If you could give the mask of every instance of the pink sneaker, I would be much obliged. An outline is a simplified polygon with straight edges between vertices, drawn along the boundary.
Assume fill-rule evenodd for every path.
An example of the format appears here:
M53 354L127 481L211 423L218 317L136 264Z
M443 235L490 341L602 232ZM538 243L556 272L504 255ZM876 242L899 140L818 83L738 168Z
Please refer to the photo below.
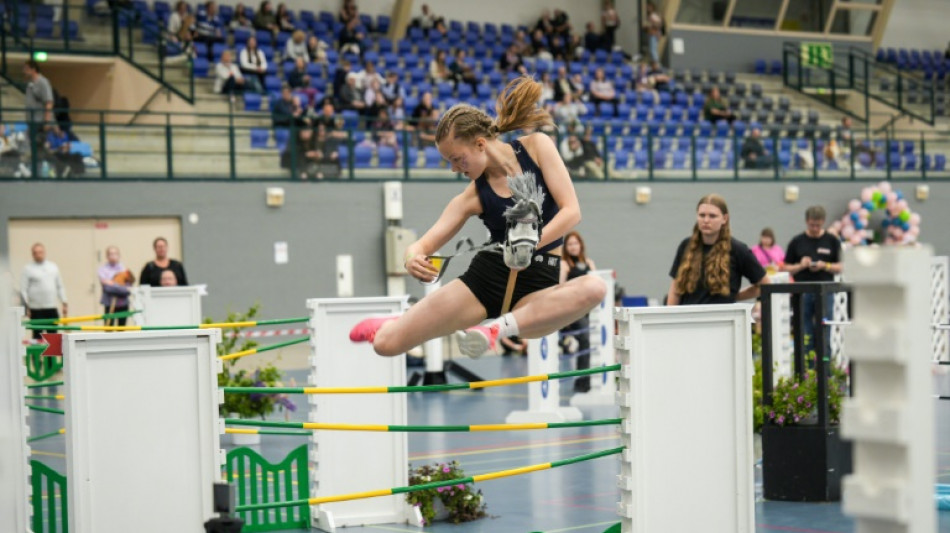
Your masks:
M478 325L457 334L460 353L475 358L479 357L489 350L495 348L499 330L499 325L485 326Z
M349 337L352 342L372 342L377 332L383 324L397 318L397 316L387 316L383 317L378 317L368 318L361 321L351 329Z

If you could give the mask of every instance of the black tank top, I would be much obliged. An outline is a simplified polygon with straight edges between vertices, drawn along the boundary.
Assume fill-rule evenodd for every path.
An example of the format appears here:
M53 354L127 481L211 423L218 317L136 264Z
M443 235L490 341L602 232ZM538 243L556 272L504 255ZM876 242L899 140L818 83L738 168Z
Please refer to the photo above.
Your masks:
M584 275L590 272L590 266L585 262L575 262L568 272L566 278L568 280Z
M491 187L484 174L475 180L475 185L482 207L482 212L479 216L490 233L490 240L494 243L504 243L506 236L506 221L503 215L504 211L515 204L513 198L503 198L497 195ZM515 153L522 172L533 172L537 183L546 194L542 206L542 228L548 224L559 211L558 207L545 182L540 168L530 156L520 141L516 139L510 143ZM560 238L537 251L545 252L555 249L562 244L564 239Z

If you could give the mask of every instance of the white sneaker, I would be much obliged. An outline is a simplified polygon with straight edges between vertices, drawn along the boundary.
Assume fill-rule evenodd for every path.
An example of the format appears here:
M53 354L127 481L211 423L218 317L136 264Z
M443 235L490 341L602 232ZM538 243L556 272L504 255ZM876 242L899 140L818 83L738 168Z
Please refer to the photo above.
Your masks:
M496 329L483 326L476 326L465 331L460 331L456 334L460 352L465 355L474 358L480 357L488 351L494 348L498 333Z

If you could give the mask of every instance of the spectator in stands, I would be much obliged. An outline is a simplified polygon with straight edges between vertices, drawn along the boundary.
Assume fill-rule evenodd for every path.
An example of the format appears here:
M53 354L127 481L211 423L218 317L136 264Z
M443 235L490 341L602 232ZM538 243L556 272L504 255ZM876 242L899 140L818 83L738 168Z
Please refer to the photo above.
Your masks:
M106 314L127 312L129 308L129 290L135 280L134 275L120 261L120 253L118 247L109 245L106 249L107 262L99 267L97 273L102 289L100 303L103 307ZM127 318L119 318L106 324L122 326L126 325Z
M421 96L419 102L411 114L410 125L416 127L429 118L431 114L434 110L433 105L433 98L431 92L426 91Z
M749 135L745 140L741 148L741 155L746 169L769 169L773 164L773 157L767 152L761 139L761 130L758 128L752 128Z
M944 55L945 59L950 59L950 43L948 43L948 46L946 50Z
M455 82L456 91L460 83L468 83L472 88L473 92L477 91L478 80L472 68L468 63L466 58L467 54L465 48L457 48L455 55L455 60L450 66L450 71L452 78Z
M366 61L364 64L364 70L354 74L357 80L357 84L360 89L364 91L368 89L373 81L377 82L381 85L385 83L385 79L378 71L375 63L371 61Z
M646 8L646 14L644 28L647 37L649 48L649 54L652 61L660 63L659 50L659 40L664 31L664 23L653 2L648 2Z
M434 109L432 99L432 94L428 91L422 94L419 103L413 111L411 117L409 124L409 129L416 131L418 148L422 148L434 145L436 126L438 118L438 112Z
M355 0L344 0L339 13L339 21L344 24L347 24L354 20L359 21L359 11L357 6Z
M329 47L327 43L321 40L317 36L313 35L309 37L307 44L307 51L311 62L325 64L328 62L327 51Z
M385 146L394 148L396 153L396 166L399 166L401 157L396 130L397 130L396 124L392 122L387 107L378 108L376 119L372 125L377 146L381 147Z
M182 0L179 0L175 5L174 11L170 14L166 24L166 29L170 35L171 39L177 42L179 34L184 24L185 19L188 15L188 4Z
M524 68L524 64L521 56L518 52L517 46L513 44L506 49L505 53L501 56L499 64L500 69L505 72L516 72L520 73Z
M596 143L601 141L601 139L594 139L593 134L593 128L589 125L587 125L584 132L584 136L581 141L584 148L584 152L585 158L592 162L594 165L588 165L587 172L588 177L603 178L603 170L604 162Z
M591 53L599 49L605 48L604 36L597 32L593 22L588 22L586 26L586 31L583 44L584 49Z
M270 31L275 37L279 32L280 30L276 16L269 0L262 0L258 10L253 19L253 24L256 29Z
M549 72L544 72L539 79L542 86L541 99L541 104L546 105L554 102L554 86ZM553 110L549 110L550 113ZM525 70L524 74L526 74Z
M554 114L557 123L561 129L561 133L575 132L582 131L583 127L581 123L580 118L588 113L588 109L583 102L575 100L572 93L569 92L564 94L563 100L556 104Z
M390 117L396 126L396 130L401 130L406 128L406 120L405 99L398 95L397 98L391 102L388 109Z
M421 15L412 21L411 26L420 28L426 30L433 28L440 22L444 22L443 18L438 16L431 12L428 4L422 4L421 9Z
M649 81L657 91L665 91L669 89L669 85L671 78L663 69L659 62L652 62L648 71Z
M239 53L239 66L247 81L247 89L256 92L263 93L264 83L264 79L267 69L267 59L263 52L258 48L256 38L252 36L247 40L246 47Z
M531 46L531 50L530 54L539 59L551 61L554 57L549 48L549 39L542 29L538 28L533 31L530 42Z
M616 91L612 82L605 77L605 72L602 67L598 67L595 71L594 79L590 83L589 89L590 97L590 102L594 104L605 103L614 103L617 98Z
M567 168L573 177L592 177L603 178L602 169L596 163L596 161L585 148L580 138L577 134L569 134L561 143L560 150L561 156Z
M79 161L81 165L81 156L70 152L71 145L69 135L56 124L48 131L45 147L47 154L53 165L56 178L62 178L69 177L76 168L75 161L78 155Z
M385 80L381 87L381 91L387 104L391 106L397 99L405 99L406 95L406 91L399 81L397 72L393 70L389 70L386 74Z
M221 43L225 42L224 24L221 18L215 1L211 0L205 4L205 8L197 20L195 41L207 43L207 58L209 62L214 60L213 45L216 43Z
M334 73L334 77L332 82L333 96L339 107L343 89L347 83L346 81L351 73L351 65L350 61L342 57Z
M272 112L272 119L273 127L288 127L292 126L300 128L310 127L310 119L305 116L304 109L299 100L293 93L290 85L285 83L282 87L280 99L274 104Z
M516 48L518 53L523 56L532 54L531 50L532 50L531 42L525 30L520 28L516 33L513 44Z
M296 171L297 175L300 179L305 180L312 178L318 179L319 169L319 163L323 158L323 154L316 146L316 140L312 129L308 128L303 128L298 133L292 149L290 143L281 155L282 167L287 168L292 172ZM295 160L295 165L289 164L292 156Z
M287 75L287 81L291 88L296 92L301 92L306 94L308 98L307 108L317 101L318 89L311 87L311 79L306 70L306 61L299 56L295 61L294 69Z
M554 9L551 21L552 27L552 35L559 36L563 38L567 42L571 33L572 27L570 23L568 14L563 9Z
M189 14L185 16L177 36L178 42L183 53L179 57L183 60L188 58L192 58L196 57L194 43L197 34L196 24L196 19L193 15Z
M155 259L149 262L144 266L139 278L139 284L155 287L162 286L162 274L164 270L169 270L173 272L176 281L176 285L188 285L186 274L182 263L168 257L168 241L163 237L158 237L153 242L153 249L155 253Z
M540 31L544 37L547 37L554 34L554 27L550 10L548 9L544 9L535 26L535 31Z
M253 23L247 16L246 11L247 9L243 3L239 3L235 8L234 14L230 23L230 27L232 30L239 29L253 29Z
M329 98L324 98L322 104L322 112L312 118L312 123L316 129L322 126L327 135L335 139L342 139L347 137L347 133L342 130L342 118L336 112L334 105L333 100Z
M365 111L366 105L363 96L363 92L357 84L357 77L352 73L346 77L346 82L341 91L339 102L342 109L348 110Z
M65 288L58 266L54 263L46 259L46 250L44 245L36 242L31 249L33 262L26 264L23 269L21 276L20 295L26 311L26 317L32 320L47 319L57 319L68 315L68 306ZM33 339L40 339L44 330L33 330ZM57 305L61 304L62 314L61 316Z
M567 74L567 68L563 65L559 65L557 69L557 75L554 84L554 100L557 102L563 102L565 94L572 94L576 98L582 92L581 88L575 87L572 81Z
M579 73L576 74L571 77L571 83L576 89L575 93L574 93L576 101L582 101L586 102L589 101L589 93L583 81L583 76Z
M318 159L319 169L315 177L320 180L325 177L334 178L339 177L341 163L339 159L338 146L340 142L327 132L329 131L322 125L318 125L314 130L315 143L314 149L318 151Z
M774 233L771 228L766 227L761 231L759 243L751 249L753 253L763 267L770 274L777 273L786 258L781 246L777 245Z
M708 97L705 102L703 109L703 113L704 119L714 123L720 120L725 120L731 124L736 118L735 114L729 110L728 104L721 94L719 88L714 86L711 89Z
M0 124L0 176L9 177L30 177L30 170L21 161L21 152L20 147L24 140L22 134L11 133L9 136L5 125Z
M429 73L432 83L437 83L450 80L451 74L447 60L447 53L444 49L439 49L429 65Z
M367 87L363 92L363 97L365 104L363 112L368 118L376 118L381 110L387 108L388 104L382 92L382 86L377 78L368 78L369 82Z
M159 286L164 287L171 287L179 285L178 280L174 271L170 269L165 269L161 271L160 276Z
M40 68L36 60L30 59L24 62L23 73L27 83L24 93L26 109L28 113L27 117L31 132L30 138L36 139L39 132L48 128L53 121L54 91L48 79L40 73Z
M341 28L338 36L339 48L339 54L351 53L362 56L360 44L363 39L364 35L359 29L359 18L357 17L348 22Z
M280 31L285 32L293 32L296 28L293 22L288 9L284 3L279 3L275 16L277 25Z
M851 139L853 134L852 127L852 122L851 118L847 116L843 116L841 119L841 123L837 129L837 134L838 138L842 140L843 143L848 143Z
M615 8L612 0L604 0L602 15L603 35L604 47L608 50L612 50L615 44L616 32L620 25L620 18Z
M220 94L227 94L230 100L233 104L235 94L242 93L245 89L245 79L238 66L233 63L231 50L225 50L215 68L215 79L214 92Z
M569 44L565 37L559 34L556 34L549 37L549 50L555 60L567 61L571 60L572 53L569 48Z
M499 337L500 347L502 351L502 356L523 356L527 354L528 345L527 341L523 340L518 336Z
M306 39L306 33L302 30L295 30L292 35L285 45L284 60L291 60L295 61L299 58L303 60L305 64L311 60Z

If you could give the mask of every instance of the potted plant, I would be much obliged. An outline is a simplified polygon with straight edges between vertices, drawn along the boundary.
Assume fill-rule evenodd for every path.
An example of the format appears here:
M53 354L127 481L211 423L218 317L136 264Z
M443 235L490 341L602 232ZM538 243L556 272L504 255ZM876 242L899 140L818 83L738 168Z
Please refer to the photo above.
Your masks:
M486 507L481 490L476 491L471 483L459 483L459 484L407 493L407 502L419 508L423 518L423 525L429 525L436 520L449 520L456 524L475 520L486 516ZM464 473L457 462L427 465L414 469L410 468L409 481L410 485L414 485L465 478Z
M226 394L220 408L221 417L258 418L263 419L278 409L292 412L296 410L295 404L284 394ZM238 359L223 361L223 370L218 376L218 387L268 387L281 386L282 372L270 363L251 370L244 368L236 369ZM258 343L242 336L240 328L227 328L222 330L222 339L217 348L218 356L251 349L256 347ZM228 312L226 322L239 322L255 320L260 308L259 304L255 304L245 313ZM237 445L255 445L260 443L260 434L232 434L232 444ZM206 324L213 321L205 319Z

